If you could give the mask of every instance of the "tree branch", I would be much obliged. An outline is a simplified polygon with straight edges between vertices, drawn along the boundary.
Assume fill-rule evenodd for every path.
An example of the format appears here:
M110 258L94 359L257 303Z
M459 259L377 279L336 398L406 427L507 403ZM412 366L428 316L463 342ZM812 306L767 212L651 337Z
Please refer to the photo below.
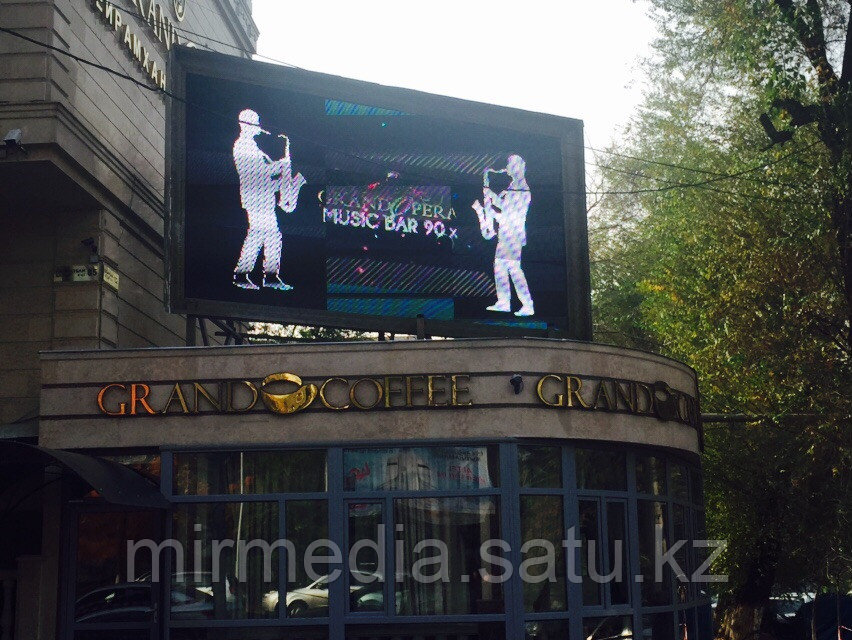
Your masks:
M815 105L805 105L796 99L777 99L772 102L773 107L786 111L791 116L791 123L794 127L798 127L818 121L821 116L821 109Z
M824 98L832 98L837 92L838 78L827 57L825 34L822 15L818 0L806 0L805 9L812 24L808 23L800 14L792 0L774 0L786 22L792 28L803 47L807 56L817 73L820 91Z

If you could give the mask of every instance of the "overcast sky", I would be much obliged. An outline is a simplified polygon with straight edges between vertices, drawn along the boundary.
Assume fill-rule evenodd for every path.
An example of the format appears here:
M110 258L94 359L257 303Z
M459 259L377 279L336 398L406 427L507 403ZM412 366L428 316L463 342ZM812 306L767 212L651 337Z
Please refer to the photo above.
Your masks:
M609 143L632 114L641 97L643 79L637 65L654 35L654 26L647 17L645 2L629 0L522 0L518 2L466 0L431 0L424 2L377 0L332 0L312 1L253 0L254 18L260 30L258 53L310 70L474 100L583 119L588 140L596 147Z

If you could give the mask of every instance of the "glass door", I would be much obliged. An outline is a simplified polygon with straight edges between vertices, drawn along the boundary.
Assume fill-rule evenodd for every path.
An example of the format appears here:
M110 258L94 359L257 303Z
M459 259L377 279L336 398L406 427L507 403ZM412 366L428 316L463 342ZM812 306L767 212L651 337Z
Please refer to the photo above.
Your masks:
M70 543L67 557L65 623L63 627L65 640L106 640L119 637L128 640L152 640L158 637L161 584L164 579L159 551L162 532L162 513L153 510L135 511L99 506L73 506L70 516Z

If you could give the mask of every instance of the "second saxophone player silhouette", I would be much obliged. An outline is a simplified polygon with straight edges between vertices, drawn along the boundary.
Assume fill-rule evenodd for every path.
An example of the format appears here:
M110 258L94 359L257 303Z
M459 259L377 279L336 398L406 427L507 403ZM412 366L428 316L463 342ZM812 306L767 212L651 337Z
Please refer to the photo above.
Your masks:
M520 317L535 315L534 304L525 275L521 266L522 249L526 244L526 219L531 201L530 189L525 177L526 164L521 156L515 154L508 156L506 168L499 171L486 167L483 178L483 202L475 201L472 206L477 214L483 239L490 240L497 236L494 264L494 275L497 300L493 305L487 307L488 311L511 312L511 288L512 284L522 307L513 314ZM490 173L507 173L511 180L509 186L497 194L489 186Z

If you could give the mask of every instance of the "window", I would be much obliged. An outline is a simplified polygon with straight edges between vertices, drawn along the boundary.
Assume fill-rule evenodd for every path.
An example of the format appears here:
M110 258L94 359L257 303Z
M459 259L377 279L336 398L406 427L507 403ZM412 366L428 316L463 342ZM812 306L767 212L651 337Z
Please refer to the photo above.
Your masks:
M609 605L627 605L630 600L630 591L629 566L627 553L628 537L626 510L626 503L622 501L615 501L611 500L606 502L607 508L607 572L613 575L613 579L608 582L609 600Z
M600 531L599 504L597 500L580 500L579 505L580 557L583 599L583 606L598 606L603 604L602 593L602 582L594 577L605 574L601 557L601 542Z
M153 572L152 553L144 549L134 554L128 554L128 541L158 540L160 536L160 514L155 512L123 511L87 511L79 514L77 521L74 622L86 624L151 621L153 617L156 604L156 585L152 583Z
M396 568L399 583L396 587L396 613L402 615L418 615L488 613L501 612L503 608L503 586L489 577L503 571L499 566L489 566L481 560L480 549L483 542L500 537L499 514L497 499L489 497L450 497L452 498L402 499L394 500L394 519L397 541L402 544L401 565ZM445 575L437 572L436 559L442 559ZM499 555L499 551L493 548L492 555Z
M642 636L643 640L674 640L674 628L673 615L670 611L666 613L661 613L647 614L642 616L643 631Z
M382 536L384 521L382 503L368 503L352 502L347 504L348 530L348 546L350 563L349 580L349 610L353 612L385 612L385 579L386 573L380 543Z
M659 457L636 455L636 481L638 493L657 495L666 495L666 469L665 460Z
M666 563L660 576L655 575L655 559L669 548L667 528L668 524L667 507L665 503L646 500L637 500L640 572L643 578L642 585L642 605L668 605L672 603L670 569Z
M626 455L622 452L618 452L587 449L576 449L577 489L627 491L626 472Z
M522 546L536 540L540 542L526 551L521 546L522 562L530 562L530 579L522 582L524 595L524 610L530 612L565 611L567 606L565 559L563 513L562 496L540 495L521 495L520 501L521 540Z
M443 447L408 447L373 449L352 449L344 451L344 486L347 491L397 491L401 490L424 491L492 488L499 486L499 470L498 447L474 446L469 447L447 446Z
M426 639L459 640L506 640L504 622L491 622L473 623L459 623L388 625L379 626L353 625L346 627L345 640L422 640Z
M626 640L633 638L632 625L632 620L630 616L616 615L617 616L586 618L583 619L583 638L586 640L615 640L619 639Z
M274 502L222 502L224 503L181 504L175 508L173 520L173 536L184 553L174 554L171 579L171 616L172 620L269 618L277 617L278 559L279 549L272 545L278 538L278 504ZM275 593L275 602L270 598Z
M71 639L106 640L114 627L131 639L136 628L147 638L155 633L158 603L166 602L170 636L176 640L212 640L230 636L254 640L326 640L333 629L350 640L401 640L437 636L453 640L500 640L522 634L528 640L568 640L570 626L582 635L577 640L675 640L687 632L691 640L710 640L705 585L682 584L665 564L657 577L655 559L679 539L690 541L673 557L688 576L707 553L691 547L692 538L706 538L699 469L647 449L575 447L572 443L497 443L176 453L162 456L163 472L174 492L168 535L183 549L183 556L169 549L168 582L161 588L151 578L157 567L148 548L137 552L135 578L125 572L125 538L162 540L162 514L122 514L83 507L75 536L77 565L70 575L77 588L67 617L76 620ZM343 564L315 560L335 554L325 543L339 545ZM503 584L508 559L524 564L512 566L512 582ZM577 609L570 609L569 594L579 594ZM642 581L637 583L630 563L637 564ZM579 575L580 585L571 584L569 571Z
M269 451L178 453L174 454L174 491L175 495L264 494L295 492L324 492L327 487L326 454L324 450Z
M671 496L676 500L687 502L689 501L688 482L688 474L685 466L678 464L670 464L671 486Z
M286 540L292 544L287 560L288 569L286 603L286 616L293 618L316 617L327 617L329 609L329 589L327 573L328 567L320 562L313 566L313 574L309 573L305 560L312 543L322 540L327 540L329 536L328 521L328 503L324 500L290 500L285 503ZM314 550L312 555L321 557L328 554L327 549L319 548ZM276 592L275 597L275 607L281 607Z
M526 488L558 488L562 486L562 447L546 446L526 446L520 445L518 449L519 481L520 486Z

